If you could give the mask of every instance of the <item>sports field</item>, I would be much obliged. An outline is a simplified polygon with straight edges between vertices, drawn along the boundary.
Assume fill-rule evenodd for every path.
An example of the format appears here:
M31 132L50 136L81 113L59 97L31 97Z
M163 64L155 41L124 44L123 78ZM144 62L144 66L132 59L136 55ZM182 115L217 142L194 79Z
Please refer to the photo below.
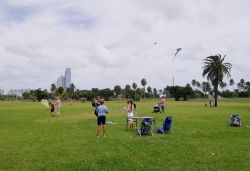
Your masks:
M23 102L0 102L0 170L20 170L27 171L32 170L65 171L93 171L98 170L113 171L129 171L142 170L146 171L169 170L214 170L223 171L250 170L250 130L247 126L250 122L250 100L221 100L217 108L204 107L204 101L199 100L183 102L168 101L167 114L152 114L152 106L159 100L151 101L137 102L137 108L139 115L152 116L156 117L156 125L161 125L165 116L169 115L173 116L172 134L158 134L154 133L153 136L145 136L141 137L136 134L136 129L125 131L126 112L120 110L126 105L125 101L113 101L105 103L110 112L106 119L118 124L113 124L107 125L107 138L98 138L95 136L96 132L96 119L91 106L90 102L80 103L75 103L71 106L67 103L63 103L60 118L51 117L48 109L44 107L41 103ZM232 114L237 113L241 115L242 127L228 127L227 122Z

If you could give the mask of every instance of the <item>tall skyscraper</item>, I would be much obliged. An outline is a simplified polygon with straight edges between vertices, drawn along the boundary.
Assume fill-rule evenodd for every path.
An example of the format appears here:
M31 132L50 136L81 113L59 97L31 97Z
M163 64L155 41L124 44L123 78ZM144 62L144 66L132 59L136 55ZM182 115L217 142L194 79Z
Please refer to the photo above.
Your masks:
M65 88L65 80L64 76L60 76L57 80L56 87L59 88L60 87Z
M4 95L4 89L0 89L0 95Z
M65 82L65 90L67 87L68 89L71 83L71 68L66 68L65 71L65 78L64 76Z

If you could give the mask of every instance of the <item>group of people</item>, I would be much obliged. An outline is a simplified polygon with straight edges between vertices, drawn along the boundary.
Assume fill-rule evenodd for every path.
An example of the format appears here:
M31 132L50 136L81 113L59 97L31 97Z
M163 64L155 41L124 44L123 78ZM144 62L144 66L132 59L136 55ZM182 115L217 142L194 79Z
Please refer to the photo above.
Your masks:
M104 99L99 97L98 97L92 102L92 106L95 108L94 112L97 117L97 132L96 134L99 139L100 136L102 131L102 136L105 137L106 135L106 126L105 128L106 120L106 115L108 114L108 110L107 106L104 105ZM123 108L128 114L128 121L130 128L132 128L134 127L133 122L134 113L136 108L136 104L132 101L134 100L128 100L127 102L127 106ZM58 96L54 105L52 101L49 102L51 112L51 116L60 116L61 102L60 98ZM160 105L163 112L164 112L165 104L165 99L163 98L161 98L159 105Z
M50 108L51 116L58 116L56 117L60 116L61 102L60 98L58 96L57 99L54 105L52 99L49 103Z
M94 112L97 117L97 134L96 134L99 139L102 130L102 134L104 138L105 137L106 129L105 125L106 123L106 115L108 114L108 110L107 106L104 105L104 99L98 97L92 101L92 105L94 108ZM136 104L132 101L134 100L128 100L127 102L127 106L122 109L128 113L128 123L130 128L133 128L134 126L134 120L133 122L134 113L136 109ZM161 97L159 104L160 107L162 112L165 113L165 111L166 101L164 97Z

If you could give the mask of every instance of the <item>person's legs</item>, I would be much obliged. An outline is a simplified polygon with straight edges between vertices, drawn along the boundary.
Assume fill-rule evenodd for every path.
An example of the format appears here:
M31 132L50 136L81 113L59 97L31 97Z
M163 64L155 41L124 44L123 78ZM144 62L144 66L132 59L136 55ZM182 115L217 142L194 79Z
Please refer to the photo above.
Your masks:
M61 109L57 108L56 107L55 116L59 116L60 114L60 110Z
M133 128L133 120L131 118L131 121L129 121L130 128Z
M103 135L105 138L106 134L106 126L104 125L102 125L103 131Z
M163 114L165 113L165 106L163 104L162 107L161 106Z
M101 118L99 116L97 119L97 123L98 127L97 125L97 131L96 136L99 137L100 136L101 122Z
M102 116L102 123L103 135L105 138L106 130L106 125L105 127L106 121L106 116Z
M101 125L98 125L97 130L97 137L101 136L100 135Z

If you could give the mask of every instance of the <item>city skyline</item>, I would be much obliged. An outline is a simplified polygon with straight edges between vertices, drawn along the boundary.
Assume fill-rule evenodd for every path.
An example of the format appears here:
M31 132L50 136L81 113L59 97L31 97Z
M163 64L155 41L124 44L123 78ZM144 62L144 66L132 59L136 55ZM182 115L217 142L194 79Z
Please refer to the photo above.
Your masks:
M71 68L67 68L66 67L64 76L60 76L57 78L56 85L57 89L59 87L63 87L61 88L66 89L70 87L71 81Z

